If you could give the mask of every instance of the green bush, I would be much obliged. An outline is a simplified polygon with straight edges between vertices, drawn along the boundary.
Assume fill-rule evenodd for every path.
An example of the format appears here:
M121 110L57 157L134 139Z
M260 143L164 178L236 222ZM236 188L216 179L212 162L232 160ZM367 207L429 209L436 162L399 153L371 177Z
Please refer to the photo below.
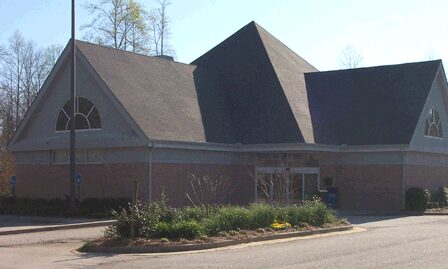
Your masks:
M250 225L252 229L260 228L264 228L268 227L276 220L277 216L276 208L273 206L268 204L262 203L254 203L256 204L251 204L248 209L251 213L252 217L251 225Z
M444 188L442 186L439 190L432 195L432 200L433 202L437 202L440 206L447 206L448 204L448 188Z
M289 222L292 226L300 225L306 223L315 226L322 226L323 224L330 223L336 221L336 217L333 211L327 208L325 204L318 199L315 199L311 201L307 201L301 206L290 206L286 208L287 216L285 221Z
M220 208L213 214L207 219L203 222L205 229L209 235L214 235L221 231L226 231L242 229L247 229L251 228L252 219L251 216L251 212L247 209L243 207L233 206L226 206Z
M410 188L406 191L405 198L406 209L412 211L424 211L427 207L429 203L431 195L430 194L428 190L422 188L415 187L411 188Z
M202 225L195 221L192 220L188 221L180 221L173 223L159 222L161 223L156 224L155 229L154 238L159 238L180 239L178 238L193 239L202 236L204 233L204 229Z
M112 211L112 214L117 221L117 222L108 228L106 232L106 236L116 236L128 238L130 234L131 223L132 217L131 213L133 209L135 213L134 221L135 233L135 237L140 237L151 238L157 233L156 226L159 223L172 223L180 220L180 211L171 207L166 204L165 200L158 201L160 202L144 203L138 202L135 206L129 205L127 209L122 209L119 211Z
M274 221L287 222L294 226L303 226L305 223L314 226L321 226L324 224L333 222L337 220L333 212L326 208L325 204L317 200L306 202L303 206L276 207L268 204L253 204L247 207L235 206L229 206L217 207L210 211L203 208L195 208L187 207L183 209L175 209L167 206L165 202L159 202L143 204L139 203L136 207L113 212L117 222L107 229L106 235L111 236L130 237L131 214L131 210L135 210L135 233L136 237L154 238L164 238L177 239L182 238L191 239L199 237L203 235L219 235L233 233L237 231L249 229L266 228L270 226Z
M204 207L184 207L180 212L180 219L185 221L192 220L199 222L203 219L207 217L208 217L209 213L208 213L206 208Z

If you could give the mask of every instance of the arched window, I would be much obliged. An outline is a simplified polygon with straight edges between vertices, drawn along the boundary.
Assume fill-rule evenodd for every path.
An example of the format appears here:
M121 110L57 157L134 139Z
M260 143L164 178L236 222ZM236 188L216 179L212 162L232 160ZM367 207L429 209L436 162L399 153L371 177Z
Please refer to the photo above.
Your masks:
M94 129L101 129L101 122L99 114L96 108L93 103L86 99L82 97L76 97L75 102L75 127L77 130ZM56 129L57 131L61 131L70 130L71 126L70 119L71 103L69 100L61 109L57 120Z
M443 137L442 130L441 121L439 115L435 109L431 108L428 114L426 119L425 132L425 136L435 137L437 138L441 138Z

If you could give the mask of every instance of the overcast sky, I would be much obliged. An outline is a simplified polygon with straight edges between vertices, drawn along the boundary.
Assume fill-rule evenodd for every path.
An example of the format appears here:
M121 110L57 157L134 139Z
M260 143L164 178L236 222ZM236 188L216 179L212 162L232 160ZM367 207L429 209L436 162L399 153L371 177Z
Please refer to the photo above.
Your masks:
M448 61L448 26L447 21L448 1L444 0L419 1L405 0L348 1L290 0L172 0L168 10L171 21L171 43L176 51L178 61L188 63L194 60L233 33L251 21L255 21L320 70L339 69L342 50L349 45L354 47L363 57L362 66L368 66L409 62L431 59L440 59ZM40 47L57 43L65 46L70 36L70 0L0 0L0 43L6 43L9 37L15 30L19 30L28 39L34 40ZM88 15L81 6L88 0L77 0L77 28L89 21ZM150 9L154 5L155 0L139 0ZM77 37L83 37L82 33L78 30Z

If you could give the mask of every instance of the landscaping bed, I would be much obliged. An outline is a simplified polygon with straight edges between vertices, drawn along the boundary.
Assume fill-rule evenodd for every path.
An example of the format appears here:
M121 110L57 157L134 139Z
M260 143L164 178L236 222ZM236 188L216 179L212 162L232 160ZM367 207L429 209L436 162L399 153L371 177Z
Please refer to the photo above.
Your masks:
M351 225L345 219L338 219L332 210L328 209L323 203L316 199L306 202L300 206L285 206L281 207L265 204L254 204L244 207L240 206L190 207L179 209L168 207L164 201L146 204L141 204L113 213L117 221L106 230L104 236L83 246L79 251L106 252L117 252L121 253L134 252L160 252L194 250L226 246L235 244L305 235L351 229Z
M448 215L448 207L444 207L442 208L438 208L426 209L424 213L425 214L444 214Z
M300 237L318 234L351 230L353 226L341 220L341 223L319 227L308 226L301 229L291 229L280 231L266 229L265 231L243 230L238 232L238 234L233 234L225 236L207 237L203 237L191 240L183 239L168 240L160 239L151 239L139 238L135 239L121 238L116 237L112 238L101 238L88 243L79 249L80 252L113 253L149 253L172 252L200 250L229 246L239 244L272 240L295 237Z

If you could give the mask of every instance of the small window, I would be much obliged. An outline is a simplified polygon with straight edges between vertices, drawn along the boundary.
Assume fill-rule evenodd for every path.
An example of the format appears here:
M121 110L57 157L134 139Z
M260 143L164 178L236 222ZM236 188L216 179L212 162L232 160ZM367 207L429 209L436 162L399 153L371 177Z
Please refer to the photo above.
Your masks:
M102 163L103 161L103 151L99 149L90 149L92 150L88 150L88 154L87 158L88 158L87 162L90 163Z
M442 138L443 137L441 121L438 112L433 108L431 108L428 114L426 119L425 130L425 136L438 138Z
M101 122L99 114L94 104L85 98L81 97L76 97L75 102L75 130L101 129ZM59 113L56 125L56 131L63 131L70 130L71 127L70 116L69 117L73 105L69 101L62 107Z
M99 163L103 162L103 151L97 149L93 150L89 149L90 150L82 149L77 149L76 152L76 162L80 164L91 163ZM57 150L52 152L52 163L55 164L68 164L70 160L70 152L67 150Z
M67 164L69 161L69 156L68 151L62 150L58 150L60 151L53 151L52 158L53 164Z

